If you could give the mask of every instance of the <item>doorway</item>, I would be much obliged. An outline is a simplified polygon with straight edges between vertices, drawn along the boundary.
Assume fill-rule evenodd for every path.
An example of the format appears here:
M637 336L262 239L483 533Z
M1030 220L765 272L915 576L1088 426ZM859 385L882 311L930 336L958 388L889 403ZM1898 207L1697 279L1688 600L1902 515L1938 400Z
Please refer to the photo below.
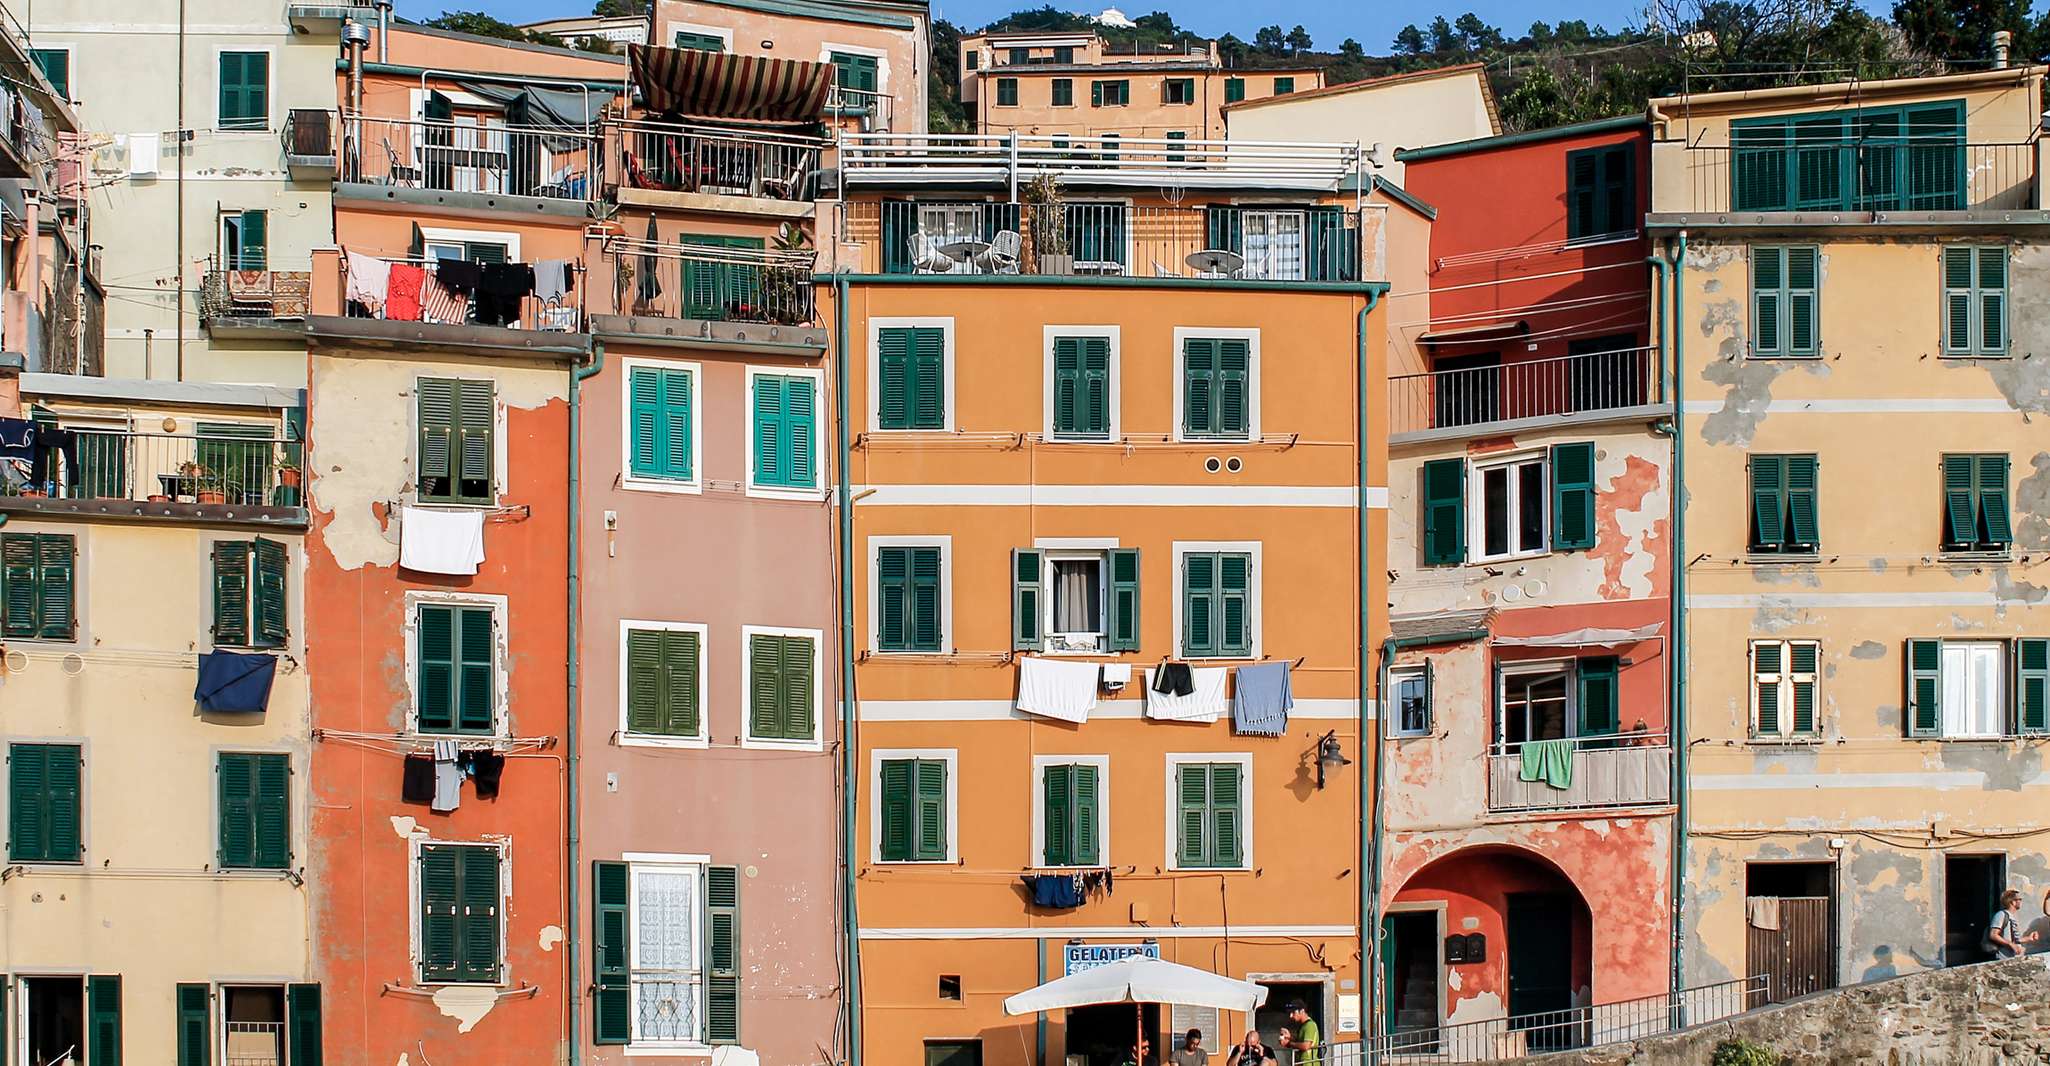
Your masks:
M1768 862L1746 864L1746 975L1765 977L1764 1002L1781 1002L1836 986L1834 923L1834 863L1824 862Z
M63 1062L67 1056L78 1062L85 1062L85 983L82 977L26 977L20 979L23 1038L26 1042L27 1062L38 1063Z
M1986 949L1986 937L1991 918L1998 908L2000 895L2006 883L2005 855L1946 855L1944 876L1945 924L1944 962L1947 967L1990 960L1994 955Z
M1127 1061L1135 1036L1134 1004L1108 1004L1067 1009L1065 1020L1067 1061L1072 1065L1078 1057L1088 1066L1120 1066ZM1161 1016L1158 1004L1143 1004L1139 1006L1142 1029L1150 1046L1145 1061L1150 1066L1155 1066L1162 1061Z
M1574 952L1572 915L1576 900L1564 894L1552 892L1508 893L1505 920L1507 947L1508 1008L1511 1028L1523 1031L1529 1052L1552 1051L1578 1046L1577 1028L1566 1013L1574 1006Z
M1439 911L1394 911L1384 916L1382 949L1384 992L1384 1032L1391 1035L1435 1029L1439 1023L1440 997Z
M1318 1028L1323 1040L1328 1042L1332 1037L1323 1011L1328 984L1321 980L1301 979L1286 977L1264 978L1248 975L1252 980L1268 989L1267 1000L1255 1012L1253 1025L1269 1049L1280 1049L1280 1031L1286 1027L1293 1035L1300 1026L1289 1017L1291 1005L1299 1001Z

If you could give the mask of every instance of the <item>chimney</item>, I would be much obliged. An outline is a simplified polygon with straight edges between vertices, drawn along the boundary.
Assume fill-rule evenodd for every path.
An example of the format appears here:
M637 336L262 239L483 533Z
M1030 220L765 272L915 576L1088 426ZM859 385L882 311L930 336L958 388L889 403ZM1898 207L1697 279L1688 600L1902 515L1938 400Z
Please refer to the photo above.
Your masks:
M341 35L342 43L348 54L348 101L350 114L360 115L363 97L363 53L369 37L368 27L352 19L344 22Z
M1994 31L1993 38L1994 68L2005 68L2009 66L2012 37L2011 31L2003 29Z

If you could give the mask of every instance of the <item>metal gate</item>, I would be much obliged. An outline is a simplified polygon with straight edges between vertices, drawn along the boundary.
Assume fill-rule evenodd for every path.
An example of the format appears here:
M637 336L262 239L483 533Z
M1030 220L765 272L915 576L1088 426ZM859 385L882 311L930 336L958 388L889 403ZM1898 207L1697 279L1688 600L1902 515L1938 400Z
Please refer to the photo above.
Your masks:
M1782 1002L1835 986L1833 930L1831 923L1831 900L1827 897L1752 897L1746 900L1747 943L1746 972L1766 977L1766 1002Z

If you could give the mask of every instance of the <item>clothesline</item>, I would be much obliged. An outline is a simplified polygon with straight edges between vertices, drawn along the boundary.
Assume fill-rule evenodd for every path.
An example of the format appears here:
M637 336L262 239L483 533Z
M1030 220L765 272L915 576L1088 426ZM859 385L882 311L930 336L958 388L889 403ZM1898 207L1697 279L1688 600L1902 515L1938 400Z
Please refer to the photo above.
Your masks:
M467 749L489 748L507 753L550 750L557 744L558 738L551 736L501 738L478 736L442 736L412 733L384 733L320 728L312 730L313 739L351 742L375 750L390 750L402 754L431 749L436 740L453 740Z

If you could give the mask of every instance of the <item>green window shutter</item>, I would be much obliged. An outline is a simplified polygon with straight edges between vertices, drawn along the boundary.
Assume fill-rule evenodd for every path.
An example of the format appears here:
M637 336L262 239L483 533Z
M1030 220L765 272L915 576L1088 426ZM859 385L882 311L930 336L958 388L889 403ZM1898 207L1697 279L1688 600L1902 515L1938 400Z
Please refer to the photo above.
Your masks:
M1016 106L1018 101L1018 84L1016 78L999 78L997 82L997 106Z
M1817 456L1810 454L1784 456L1784 493L1786 504L1786 517L1784 547L1796 551L1813 551L1819 547L1817 493L1818 489Z
M1753 455L1749 461L1751 508L1751 528L1750 547L1752 551L1773 552L1781 550L1786 539L1785 508L1785 457L1773 455Z
M702 641L699 632L685 630L665 631L661 637L660 672L661 694L666 714L661 724L664 733L674 736L697 737L700 731Z
M1792 695L1792 714L1791 731L1798 735L1813 735L1816 731L1819 644L1812 641L1793 641L1788 644L1788 661Z
M1044 810L1043 817L1044 852L1042 863L1048 866L1066 866L1075 864L1074 849L1074 823L1072 779L1077 767L1066 765L1048 765L1043 771Z
M267 212L262 210L245 210L236 215L233 233L235 245L224 249L231 269L246 270L267 270Z
M1906 677L1906 727L1909 737L1934 737L1941 734L1941 640L1910 638L1905 643Z
M669 694L666 690L666 672L663 657L663 632L634 629L627 632L627 728L629 732L654 735L665 734L670 715Z
M867 92L877 92L878 82L879 60L874 56L836 51L829 53L830 60L836 69L836 80L839 87Z
M1217 370L1217 431L1224 435L1243 436L1249 432L1250 345L1245 339L1224 339L1219 344Z
M904 328L886 328L878 330L878 427L885 429L910 429L911 394L915 386L915 372L912 366L912 330Z
M941 429L945 426L944 381L944 330L930 327L892 327L878 331L879 398L878 427L885 429Z
M1075 865L1096 865L1102 862L1101 847L1101 832L1099 816L1101 787L1098 778L1099 768L1093 765L1076 764L1071 769L1070 781L1071 797L1069 808L1071 814L1072 840L1071 855Z
M908 646L912 650L934 652L942 650L941 616L941 559L938 547L921 547L910 551L907 579Z
M762 375L754 377L755 482L762 486L807 489L818 485L814 459L815 381L807 376Z
M1081 432L1093 436L1107 436L1109 432L1109 340L1103 337L1081 337L1081 363L1082 383L1080 416Z
M909 585L910 549L901 547L881 547L877 553L877 643L879 651L907 651L911 592Z
M449 732L455 729L455 609L439 605L420 605L417 614L416 655L418 662L418 729L422 732Z
M1218 596L1218 617L1217 655L1243 657L1251 654L1252 634L1250 574L1252 556L1242 553L1224 553L1217 556Z
M1959 246L1943 248L1944 330L1945 354L1958 355L1974 355L1977 332L1973 327L1976 296L1974 289L1976 248Z
M879 769L879 816L881 824L873 829L879 836L878 852L882 861L910 861L913 857L914 815L913 782L915 762L910 760L884 760Z
M1274 95L1285 95L1294 92L1295 82L1294 77L1278 77L1274 79L1273 88Z
M916 384L911 391L910 420L912 429L944 429L946 417L945 396L944 330L934 327L921 327L912 332L911 362Z
M1226 79L1224 89L1224 98L1226 103L1235 103L1245 99L1245 79L1237 77Z
M2009 458L2005 453L1977 456L1976 487L1979 516L1979 545L1983 550L2002 551L2011 547L2013 537L2008 496Z
M1762 641L1751 644L1754 696L1754 735L1766 737L1779 736L1781 729L1781 709L1780 705L1784 667L1783 656L1784 644L1776 641Z
M278 542L257 538L253 543L254 603L255 645L273 647L284 645L288 635L287 587L288 559L285 546Z
M1942 546L1948 550L1967 550L1978 544L1978 504L1977 495L1978 473L1977 456L1952 454L1944 456L1942 461L1945 528Z
M1141 569L1140 550L1135 548L1118 548L1107 551L1109 572L1106 627L1109 651L1137 651L1140 646L1140 614L1141 606L1139 586Z
M1242 810L1241 767L1234 763L1216 763L1209 767L1210 796L1209 801L1211 827L1208 865L1219 867L1234 867L1243 865L1243 844L1244 828Z
M458 847L447 845L422 845L419 858L421 980L432 982L459 980L459 927L460 917Z
M181 983L176 986L175 1000L176 1020L176 1050L177 1066L213 1066L211 1053L210 986L203 983ZM293 1057L294 1064L301 1060L295 1047Z
M485 380L421 378L416 387L419 446L418 497L424 502L467 503L490 503L493 489L495 385Z
M737 867L716 865L706 867L705 889L707 936L707 1005L706 1038L708 1043L717 1045L740 1043L740 926L739 876Z
M1978 353L1988 355L2000 355L2007 353L2007 314L2008 250L2003 246L1977 248L1976 299Z
M4 606L0 606L0 615L4 615L4 635L8 637L34 638L40 632L40 569L36 534L0 533L0 586L4 586Z
M1211 851L1209 840L1209 766L1202 764L1183 764L1177 767L1177 862L1181 867L1200 867L1206 865Z
M1041 551L1034 549L1013 549L1012 554L1012 648L1017 649L1034 649L1039 647L1043 639L1042 594L1043 567Z
M2013 653L2015 664L2015 703L2014 716L2017 732L2030 734L2050 731L2050 638L2019 638L2014 643Z
M1055 339L1054 348L1053 392L1053 428L1056 434L1077 434L1081 432L1080 423L1077 413L1081 391L1081 346L1079 338L1062 338Z
M1216 433L1216 412L1214 406L1218 368L1218 341L1210 338L1190 338L1184 344L1184 433L1190 436L1209 436Z
M81 747L74 745L50 744L13 744L9 750L9 857L13 862L80 862L82 841L80 835Z
M500 857L497 848L476 846L459 848L460 868L461 941L462 945L459 969L460 980L493 983L499 979L500 945Z
M263 52L224 52L219 54L219 128L225 130L261 130L267 128L269 55Z
M221 753L217 761L219 818L218 865L223 868L248 868L256 866L256 756L242 753Z
M1797 356L1819 355L1819 332L1818 249L1812 246L1793 246L1785 249L1786 263L1786 286L1785 293L1787 354Z
M1219 655L1216 634L1218 628L1216 617L1220 611L1218 589L1219 556L1214 553L1188 553L1182 557L1183 587L1181 654L1188 657L1205 657Z
M1598 192L1601 164L1600 159L1601 149L1586 149L1567 153L1567 237L1571 241L1604 231L1598 228Z
M1051 88L1051 101L1053 106L1073 106L1073 83L1071 78L1052 79Z
M459 624L459 638L456 644L457 659L457 730L466 733L494 733L495 727L493 682L494 644L492 612L489 608L468 607L457 610L456 617Z
M1579 736L1605 736L1615 734L1619 728L1618 688L1619 682L1619 660L1613 656L1593 656L1580 659L1576 666L1578 688Z
M1057 435L1085 438L1102 438L1109 434L1109 340L1104 337L1063 337L1056 339L1054 347L1054 430Z
M629 376L630 473L639 478L687 481L692 478L694 462L692 438L693 380L689 371L636 366Z
M1559 551L1590 549L1595 546L1595 445L1591 442L1553 445L1550 452L1553 494L1552 548Z
M749 708L750 736L757 739L812 740L815 720L813 642L809 637L756 635L749 638L750 701Z
M422 500L448 498L455 442L455 382L447 379L421 378L416 385L416 429L418 437L417 480L416 490Z
M296 983L287 986L287 1031L290 1066L321 1066L323 1059L323 1028L321 986L316 983Z
M633 1007L630 972L629 864L616 861L594 861L592 865L594 910L592 959L593 975L593 1041L599 1045L625 1045L631 1041Z
M725 51L724 39L720 36L683 31L676 31L674 47L681 49L699 50L718 53Z
M1784 324L1786 314L1784 281L1786 248L1758 246L1751 249L1753 308L1751 327L1752 354L1759 357L1783 356L1787 354Z
M463 380L458 383L457 396L459 480L459 498L469 502L491 502L494 456L494 422L495 386L491 381Z
M118 975L93 975L87 978L87 1066L122 1066L122 981Z
M1424 559L1425 565L1454 565L1464 562L1466 555L1466 524L1464 510L1467 469L1465 459L1442 459L1425 462L1422 472L1423 491Z
M66 99L70 99L70 50L60 48L30 49L32 59L55 90L58 96ZM0 1063L4 1063L4 1058L0 1058Z
M919 760L916 764L914 792L916 818L915 855L919 861L944 861L948 859L947 763L939 760Z
M1091 101L1093 107L1103 107L1105 102L1105 82L1098 80L1091 82Z
M1183 162L1186 158L1184 149L1179 143L1167 148L1166 156L1168 162ZM1185 141L1187 137L1187 131L1174 130L1166 133L1166 139L1173 142Z
M784 739L802 741L813 740L816 714L814 695L814 642L811 638L793 636L782 638L779 677L783 707Z
M246 541L220 541L213 545L213 642L220 646L243 646L250 644L250 571L251 543Z

